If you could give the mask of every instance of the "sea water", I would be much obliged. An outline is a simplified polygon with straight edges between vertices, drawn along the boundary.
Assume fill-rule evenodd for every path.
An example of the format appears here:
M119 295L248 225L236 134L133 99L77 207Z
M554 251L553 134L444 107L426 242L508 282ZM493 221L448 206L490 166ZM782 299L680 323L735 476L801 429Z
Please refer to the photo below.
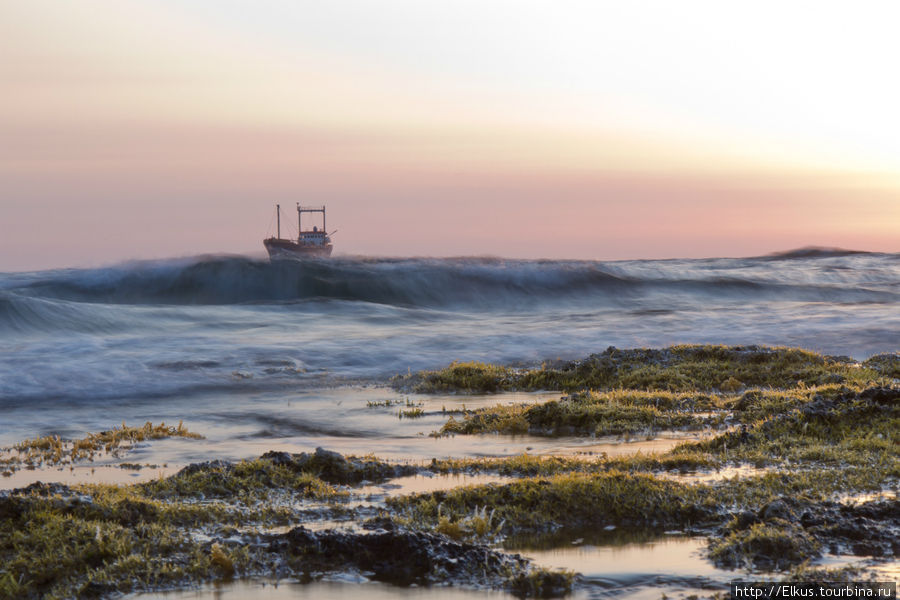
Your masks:
M789 345L858 359L897 350L900 338L900 255L814 251L755 258L600 262L469 258L433 259L340 258L273 262L243 257L204 257L126 263L108 267L0 274L0 446L44 433L72 433L138 419L200 421L214 434L281 439L300 432L376 438L381 428L341 394L317 393L337 387L381 384L395 374L442 367L457 359L529 365L545 360L576 359L609 347L656 347L684 343ZM254 416L273 416L255 423Z
M486 258L426 259L343 258L273 262L244 257L203 257L126 263L102 268L0 274L0 447L48 433L73 438L119 425L182 421L204 440L172 438L139 445L126 455L128 463L150 465L133 471L117 467L120 460L102 456L90 465L16 472L0 480L0 488L22 487L36 480L76 483L88 481L131 482L170 474L191 461L252 458L268 450L309 451L319 446L350 454L373 454L391 461L423 463L433 458L551 454L591 456L667 450L687 437L696 439L716 432L663 433L652 439L480 435L432 438L454 410L504 403L541 402L560 396L554 391L483 396L455 394L425 396L398 392L386 385L393 375L445 366L456 359L524 365L583 357L609 347L657 347L685 343L788 345L859 360L900 347L900 255L807 251L758 258L642 261L533 261ZM563 566L583 573L575 598L658 598L662 592L674 598L721 588L736 573L714 569L703 554L703 539L663 531L613 543L580 532L547 547L525 544L519 551L546 566ZM147 598L355 598L359 597L508 598L501 592L444 588L394 588L338 577L309 586L256 580ZM364 490L364 502L380 502L388 494L468 484L449 477L412 477ZM423 416L411 420L400 413L410 405L422 409Z

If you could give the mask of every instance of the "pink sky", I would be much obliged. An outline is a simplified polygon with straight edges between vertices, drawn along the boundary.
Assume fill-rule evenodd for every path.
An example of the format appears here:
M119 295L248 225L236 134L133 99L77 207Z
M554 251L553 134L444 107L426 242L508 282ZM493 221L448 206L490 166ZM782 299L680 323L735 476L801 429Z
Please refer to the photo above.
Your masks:
M452 9L397 0L372 13L367 4L346 0L298 10L295 3L93 1L71 5L15 0L0 7L0 35L6 43L0 77L0 271L114 263L121 260L223 252L259 254L277 202L293 221L293 204L326 204L337 254L452 255L605 259L756 255L809 245L900 252L900 94L887 63L900 53L896 36L873 36L890 15L858 15L855 30L841 14L824 12L815 31L799 33L769 19L774 3L737 16L715 3L687 3L679 11L712 21L667 27L666 2L647 13L612 4L572 2L564 12L546 3L459 3ZM836 51L828 45L830 33L859 40ZM800 21L808 15L786 12L780 17Z

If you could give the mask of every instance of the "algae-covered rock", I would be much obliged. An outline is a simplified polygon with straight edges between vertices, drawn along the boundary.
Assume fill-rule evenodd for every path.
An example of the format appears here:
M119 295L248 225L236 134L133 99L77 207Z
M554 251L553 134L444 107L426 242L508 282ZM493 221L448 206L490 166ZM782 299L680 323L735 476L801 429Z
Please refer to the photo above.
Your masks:
M722 401L716 397L703 394L618 390L611 392L575 392L559 399L537 404L496 405L467 412L461 420L450 418L440 431L442 435L493 432L512 434L530 433L537 435L594 435L599 436L632 434L665 430L697 430L720 425L725 416L721 409Z
M348 483L358 476L358 480L362 479L362 475L356 471L351 463L339 453L327 450L318 446L313 454L302 453L294 457L295 469L305 471L312 472L325 481L332 483Z
M571 588L573 579L572 573L564 571L552 571L545 569L536 569L529 573L520 573L510 578L508 587L513 594L522 597L552 598L567 594Z
M745 511L737 514L722 528L722 538L710 543L710 557L718 564L729 567L751 566L783 570L819 556L825 549L834 554L849 554L858 556L881 557L900 555L900 503L897 499L873 501L858 505L829 502L813 502L783 497L779 497L762 506L755 515Z
M319 447L312 453L289 454L285 452L271 451L261 456L261 460L265 460L276 466L283 466L297 472L308 472L329 483L346 485L359 483L363 481L382 481L389 478L413 474L418 472L418 468L407 465L395 465L370 457L345 457L339 453Z
M773 348L755 345L741 346L684 345L660 349L620 349L613 347L579 360L561 363L557 361L546 363L539 368L519 369L479 363L454 363L444 369L397 376L392 381L396 388L426 393L453 391L468 391L493 392L503 390L606 390L619 388L676 391L717 390L733 392L746 387L792 387L801 382L808 386L839 383L850 380L872 380L880 374L895 373L900 370L889 357L868 362L861 368L854 362L848 363L840 357L833 358L797 348Z
M268 452L257 459L232 463L220 460L191 464L169 478L140 484L142 489L154 498L190 497L203 498L225 498L241 495L264 497L273 492L284 492L312 498L325 498L347 493L335 488L330 484L353 485L365 481L381 481L388 478L416 473L418 468L406 465L394 465L372 458L345 457L336 452L318 448L314 453L291 454L284 452Z
M796 515L790 507L784 498L778 498L763 506L759 511L759 519L765 521L771 521L775 519L779 519L787 521L792 521L796 519Z
M713 543L710 548L710 556L718 565L735 568L751 565L758 568L783 570L821 555L821 544L804 529L781 519L773 523L756 523L746 529L733 532L724 538Z
M312 531L299 526L286 533L271 537L267 550L285 557L297 574L357 570L376 580L399 585L446 583L480 585L509 588L520 595L558 596L567 593L571 587L572 575L565 573L552 574L533 569L527 560L517 555L507 555L484 545L459 542L439 534L401 529L371 533L354 533L330 530Z
M864 366L873 370L883 376L895 379L900 379L900 353L886 353L873 356L863 362Z

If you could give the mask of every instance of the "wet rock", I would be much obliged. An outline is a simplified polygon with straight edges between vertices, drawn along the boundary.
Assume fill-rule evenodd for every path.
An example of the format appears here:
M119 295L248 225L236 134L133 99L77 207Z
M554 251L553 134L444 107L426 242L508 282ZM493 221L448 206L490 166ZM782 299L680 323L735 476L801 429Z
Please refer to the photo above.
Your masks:
M27 505L26 501L19 497L3 494L0 497L0 520L8 519L11 520L17 520L25 510Z
M844 505L832 503L823 506L821 524L810 528L811 532L836 544L845 551L860 556L900 556L900 500L896 499L875 501L857 505Z
M150 522L155 520L159 516L159 511L158 507L151 503L125 499L118 503L115 508L115 519L124 526L133 526L141 522Z
M778 519L791 522L796 519L794 513L784 498L779 498L772 501L761 508L758 514L760 520L767 521Z
M886 353L873 356L866 360L863 364L866 367L873 369L881 375L896 379L900 379L900 353Z
M510 579L509 589L512 593L520 597L526 597L549 598L562 596L568 593L571 586L571 578L564 573L541 570L530 574L519 574Z
M286 452L274 451L269 451L259 457L261 458L259 459L271 461L274 466L294 466L294 461L292 455Z
M751 409L762 401L764 397L763 393L758 390L753 390L743 393L733 408L737 411L745 411Z
M229 471L233 469L233 466L230 462L222 460L214 460L198 463L193 463L188 465L179 471L175 476L187 476L202 472L218 470Z
M827 548L831 553L873 557L900 556L900 502L896 499L874 501L858 505L846 505L833 502L811 503L782 497L771 501L756 513L738 513L721 532L723 540L711 543L710 555L718 564L734 567L744 566L748 563L760 568L784 569L819 555L821 548Z
M382 481L390 478L418 473L419 468L405 465L392 465L375 459L347 458L337 452L318 447L314 453L289 454L284 452L270 451L260 457L279 466L286 466L296 471L308 472L329 483L336 484L356 484L365 480L372 481Z
M882 545L874 542L866 541L858 541L853 543L851 547L853 554L857 556L866 556L879 557L883 555L885 550Z
M789 412L776 415L764 422L758 429L758 435L763 435L770 439L775 435L781 435L785 425L795 428L807 427L810 422L828 426L859 422L873 419L894 418L900 408L900 387L871 387L859 392L848 390L833 397L828 397L817 394L808 402ZM756 397L752 391L736 403L740 410L752 410ZM731 441L738 441L736 435L733 433L727 437Z
M752 566L757 568L783 570L799 564L807 560L820 556L821 544L816 538L800 527L781 519L777 519L772 523L755 523L746 529L736 530L725 537L712 543L710 549L710 557L719 565L734 568Z
M446 582L455 584L488 585L495 587L524 587L526 582L534 578L539 589L550 595L562 595L568 591L571 581L564 575L553 577L531 569L528 561L517 555L506 555L487 546L454 541L444 535L399 529L368 534L337 531L312 531L298 526L285 534L270 537L269 551L287 557L302 560L287 560L289 564L301 565L295 575L302 577L303 573L355 570L366 574L372 579L399 585L424 585Z
M823 524L823 519L821 515L814 510L808 509L803 511L800 517L800 523L803 527L807 528Z
M86 511L96 511L92 496L78 493L67 486L56 483L46 484L39 481L26 487L0 493L0 519L16 520L28 511L31 507L39 505L43 508L57 510L67 514L82 513Z
M49 505L66 511L70 511L80 507L93 505L93 500L91 496L79 493L63 484L35 482L24 488L13 490L9 494L16 494L26 498L33 497L46 498L50 500Z
M302 526L298 526L285 533L272 545L270 549L282 549L286 545L278 542L286 542L288 548L294 548L303 549L316 544L317 540L316 534L312 531Z
M45 497L58 495L59 496L70 496L76 493L64 484L54 483L45 483L38 481L23 488L14 489L12 493L35 495Z
M895 406L900 404L900 388L892 387L872 387L860 392L859 396L861 399L868 400L877 404L888 406Z
M378 517L374 517L365 521L362 525L363 529L375 531L394 531L396 528L396 524L392 518L380 516Z
M95 581L88 581L82 588L78 597L87 598L100 598L118 590L115 584Z
M758 521L757 515L751 511L744 510L734 515L734 529L745 529Z
M824 358L828 361L834 363L848 365L854 365L858 364L858 361L850 356L842 355L834 356L836 355L826 355Z
M220 460L189 464L175 474L167 478L138 484L138 488L151 497L164 499L188 496L199 498L227 497L235 493L241 483L235 473L235 465L227 461Z
M316 473L320 479L333 483L348 483L352 478L352 468L349 462L339 453L327 450L321 447L317 447L314 454L303 453L295 458L296 465L302 470L310 470Z

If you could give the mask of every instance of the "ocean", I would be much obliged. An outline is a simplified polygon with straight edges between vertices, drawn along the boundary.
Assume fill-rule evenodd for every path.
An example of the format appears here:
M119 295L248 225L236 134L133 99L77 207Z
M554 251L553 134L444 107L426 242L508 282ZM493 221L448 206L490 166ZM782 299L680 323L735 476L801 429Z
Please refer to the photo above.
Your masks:
M429 435L447 422L449 412L507 403L547 402L560 392L420 395L396 390L389 385L391 376L473 360L526 366L583 357L610 347L660 347L676 344L754 344L796 346L860 360L900 348L900 255L806 250L757 258L687 260L573 261L484 258L337 258L297 262L221 256L130 262L107 267L0 274L0 448L48 433L74 439L126 423L182 423L204 439L172 438L137 444L123 456L105 455L73 465L3 472L0 489L20 488L36 481L132 483L166 476L195 461L252 459L268 451L309 452L320 446L343 454L372 455L391 461L425 464L433 458L530 455L615 456L668 450L686 439L701 439L716 432L658 432L652 436ZM640 532L611 540L603 530L582 546L566 538L556 546L514 548L543 566L572 568L581 574L575 598L644 600L700 594L726 587L736 572L713 566L706 556L706 539L685 533ZM359 574L341 574L310 585L254 579L178 592L133 597L174 600L251 597L257 599L396 597L413 599L512 598L502 592L446 588L396 588L370 582ZM508 477L487 474L425 475L397 479L356 490L364 505L381 506L388 495L509 481ZM702 477L722 478L752 467L730 467ZM403 407L422 409L416 418L404 418Z
M0 445L49 432L75 432L81 427L110 426L126 418L177 417L191 424L195 409L213 398L224 407L246 404L249 398L284 398L318 389L381 384L397 373L442 367L455 360L537 365L543 360L574 359L614 346L622 348L701 343L787 345L860 359L897 350L900 337L900 255L809 250L755 258L684 260L588 261L516 260L493 258L348 258L273 262L238 256L207 256L166 260L129 262L108 267L0 274ZM333 414L333 428L340 433L342 413Z

